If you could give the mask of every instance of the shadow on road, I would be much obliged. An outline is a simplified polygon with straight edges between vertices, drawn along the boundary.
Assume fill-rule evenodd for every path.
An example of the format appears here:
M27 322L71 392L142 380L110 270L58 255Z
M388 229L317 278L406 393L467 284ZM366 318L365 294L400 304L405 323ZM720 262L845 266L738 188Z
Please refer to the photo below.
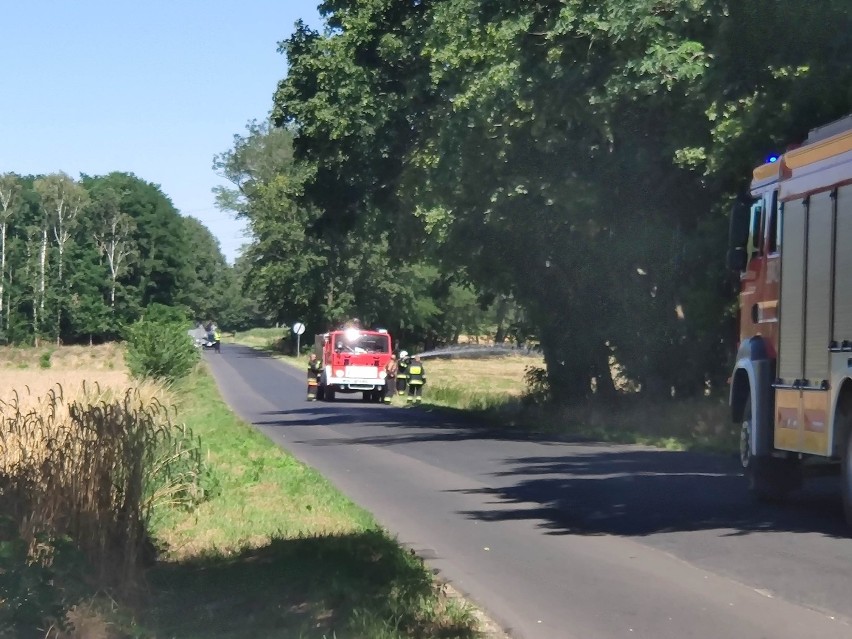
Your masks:
M352 445L406 447L405 452L416 456L418 443L490 441L504 456L497 470L478 478L490 487L459 493L484 495L488 500L484 508L461 513L468 518L483 521L534 520L551 534L604 534L639 536L676 531L723 530L728 536L758 532L814 532L834 537L849 536L840 508L838 482L832 478L813 479L781 505L759 504L749 496L736 458L699 453L656 450L648 448L544 437L511 430L484 428L471 419L462 421L442 411L425 412L415 408L339 404L335 403L315 403L300 409L264 413L271 419L257 420L256 425L274 429L325 425L351 428L351 436L320 438L297 437L293 443L322 447ZM526 442L551 454L517 457L510 442Z
M719 530L730 536L759 532L815 532L834 537L849 537L840 507L838 482L827 477L812 481L800 492L792 494L784 505L759 504L748 495L744 480L734 461L707 455L666 451L626 450L624 446L570 456L532 457L511 460L510 468L497 474L500 478L513 480L503 486L464 492L483 494L491 498L486 509L464 512L468 518L489 521L526 519L543 521L540 525L552 534L604 534L639 536L676 531Z
M287 434L293 444L323 447L358 445L399 448L403 453L417 458L420 444L447 442L458 446L475 445L488 448L488 459L500 459L478 474L466 467L457 469L489 487L462 493L483 495L487 500L481 509L462 512L467 518L483 521L532 520L552 534L606 534L636 536L679 531L718 530L730 536L758 532L808 532L843 538L850 536L840 509L839 483L833 477L809 481L783 505L759 504L748 495L737 458L715 455L650 449L645 447L604 444L568 438L556 438L484 426L476 416L464 412L365 404L353 396L353 401L315 402L296 409L262 413L255 425L272 430L319 426L342 426L339 436L313 438L309 431Z

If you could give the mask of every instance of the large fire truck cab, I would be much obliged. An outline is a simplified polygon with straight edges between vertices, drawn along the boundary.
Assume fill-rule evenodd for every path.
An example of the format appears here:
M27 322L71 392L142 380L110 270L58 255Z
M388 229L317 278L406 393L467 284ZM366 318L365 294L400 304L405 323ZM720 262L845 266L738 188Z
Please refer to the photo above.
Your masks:
M350 394L360 392L364 401L378 402L382 400L385 383L385 367L391 357L392 348L390 335L384 330L364 330L357 328L345 328L315 336L315 350L323 366L318 385L317 399L333 402L337 393Z
M778 499L801 484L803 463L833 465L842 471L844 508L848 522L852 522L852 277L852 115L811 132L804 143L754 169L750 202L736 204L731 214L729 266L740 273L740 295L739 348L731 382L730 402L732 419L741 425L741 460L752 491L760 498Z

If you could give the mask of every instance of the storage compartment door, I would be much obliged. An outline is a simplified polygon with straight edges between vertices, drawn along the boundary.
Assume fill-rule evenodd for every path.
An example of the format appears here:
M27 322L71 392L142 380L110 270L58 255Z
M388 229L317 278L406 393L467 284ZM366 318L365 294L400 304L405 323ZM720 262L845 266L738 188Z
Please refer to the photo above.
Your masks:
M807 215L807 258L805 303L804 376L809 386L814 387L829 379L829 352L831 311L833 203L829 191L811 195Z
M845 341L852 342L852 184L838 188L836 202L837 209L836 224L836 253L834 275L835 285L833 334L832 339L841 344Z
M778 377L786 384L791 384L796 380L803 378L803 356L804 292L806 217L806 210L802 200L784 202L782 218L781 275L781 292L779 304L780 327Z

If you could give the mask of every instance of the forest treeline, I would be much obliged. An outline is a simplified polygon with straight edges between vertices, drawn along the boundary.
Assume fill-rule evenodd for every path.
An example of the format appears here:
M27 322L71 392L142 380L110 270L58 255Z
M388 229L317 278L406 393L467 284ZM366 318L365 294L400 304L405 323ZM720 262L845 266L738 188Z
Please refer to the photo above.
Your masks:
M221 325L238 328L263 322L251 302L243 296L241 268L228 265L214 236L195 218L182 216L159 187L130 174L116 172L105 176L81 176L78 181L63 173L38 176L0 175L0 338L4 343L31 344L46 341L57 343L98 342L122 337L127 326L143 317L147 309L160 305L185 309L188 318L218 321Z
M611 371L615 362L632 387L657 396L689 396L724 387L735 337L735 287L724 266L727 215L732 199L745 190L754 166L789 143L803 140L809 129L852 112L852 5L846 0L804 3L799 0L380 0L327 0L319 5L326 27L320 32L300 23L280 46L289 66L275 92L270 123L253 123L214 164L234 187L219 190L219 206L247 218L255 238L247 251L247 281L266 311L282 321L303 320L315 329L351 315L388 328L407 345L450 341L488 321L541 343L553 394L565 402L618 393Z

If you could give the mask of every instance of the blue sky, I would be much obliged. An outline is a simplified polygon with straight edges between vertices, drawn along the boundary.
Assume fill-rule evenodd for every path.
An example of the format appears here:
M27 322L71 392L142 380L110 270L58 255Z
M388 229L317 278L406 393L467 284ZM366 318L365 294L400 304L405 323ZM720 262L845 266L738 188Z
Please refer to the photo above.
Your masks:
M4 4L0 51L3 67L0 84L0 173L34 174L64 171L72 176L104 174L115 170L132 172L142 179L159 184L181 212L199 218L219 239L224 254L232 262L245 239L243 225L215 207L211 188L221 182L211 168L213 156L232 147L233 134L242 133L249 119L267 117L277 82L286 74L286 59L277 52L277 43L289 36L298 18L319 29L318 0L149 0L141 3L110 0L23 0Z

